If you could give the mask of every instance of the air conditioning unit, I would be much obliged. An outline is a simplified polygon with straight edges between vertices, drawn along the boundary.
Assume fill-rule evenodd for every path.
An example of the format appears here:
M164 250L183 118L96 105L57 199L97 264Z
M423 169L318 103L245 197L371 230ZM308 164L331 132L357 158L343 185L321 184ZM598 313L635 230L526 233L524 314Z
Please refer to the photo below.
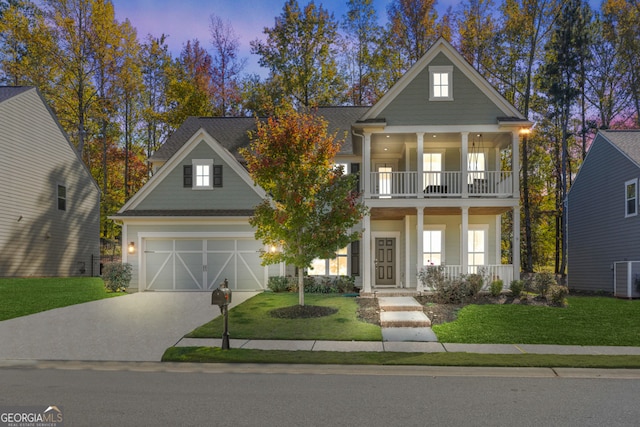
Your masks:
M614 296L621 298L640 298L640 261L622 261L618 262L614 262Z

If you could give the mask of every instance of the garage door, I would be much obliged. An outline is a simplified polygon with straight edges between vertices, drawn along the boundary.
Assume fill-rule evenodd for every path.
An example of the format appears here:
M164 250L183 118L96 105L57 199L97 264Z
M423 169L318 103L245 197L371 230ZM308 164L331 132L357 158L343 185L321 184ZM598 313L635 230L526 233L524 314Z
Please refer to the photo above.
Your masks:
M262 245L253 239L209 238L211 239L144 239L143 265L145 289L154 290L207 291L218 287L225 278L229 280L229 287L234 290L257 290L264 289L265 275L265 267L261 266L260 253Z

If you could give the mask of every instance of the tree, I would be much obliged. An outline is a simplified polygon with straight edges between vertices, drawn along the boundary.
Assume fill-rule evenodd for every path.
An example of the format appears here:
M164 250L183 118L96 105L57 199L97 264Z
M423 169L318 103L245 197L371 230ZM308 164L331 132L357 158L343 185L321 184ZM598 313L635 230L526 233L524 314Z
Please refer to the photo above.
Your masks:
M246 59L238 59L239 42L229 21L225 22L219 17L212 14L210 17L210 27L211 41L213 49L212 62L212 79L214 94L213 98L215 115L223 116L232 115L238 115L241 102L241 94L239 82L239 76L246 63Z
M297 107L303 107L340 104L344 93L344 83L337 66L337 24L332 14L312 1L301 10L296 0L288 0L285 4L282 14L277 18L273 28L266 28L262 31L267 37L266 41L255 40L251 42L251 52L260 56L259 65L270 69L270 79L275 79L281 84L284 95L291 99L291 103Z
M419 60L440 35L437 25L438 14L435 8L436 0L395 0L388 6L389 32L391 45L401 54L404 72L414 63Z
M359 199L360 194L355 190L357 177L353 175L345 175L341 167L333 166L333 159L340 149L341 141L327 131L327 122L316 114L302 113L289 109L278 116L269 118L266 122L256 121L257 129L251 136L252 141L250 147L241 151L247 162L247 167L256 184L263 188L268 196L264 202L256 207L255 214L250 220L251 225L256 228L256 238L261 240L265 245L279 247L279 251L269 251L262 254L263 264L284 263L298 267L299 304L304 306L303 270L309 267L315 258L334 258L336 251L359 238L359 232L350 230L366 215L366 209Z
M471 0L465 3L460 3L457 23L459 38L459 49L461 53L470 64L484 76L488 77L487 67L490 71L495 68L490 63L494 56L492 49L495 43L497 26L494 17L493 0Z

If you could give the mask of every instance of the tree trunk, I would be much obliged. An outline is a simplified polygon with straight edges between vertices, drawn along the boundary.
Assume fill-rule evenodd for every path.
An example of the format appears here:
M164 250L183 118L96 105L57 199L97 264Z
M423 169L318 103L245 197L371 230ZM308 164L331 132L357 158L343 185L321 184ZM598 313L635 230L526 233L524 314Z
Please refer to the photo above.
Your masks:
M304 277L303 273L304 269L302 268L298 268L298 286L299 300L299 304L300 306L304 306Z

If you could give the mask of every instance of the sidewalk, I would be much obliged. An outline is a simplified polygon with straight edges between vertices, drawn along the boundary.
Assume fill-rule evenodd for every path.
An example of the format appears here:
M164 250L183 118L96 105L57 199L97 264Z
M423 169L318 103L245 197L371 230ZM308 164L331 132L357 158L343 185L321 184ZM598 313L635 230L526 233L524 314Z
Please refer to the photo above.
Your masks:
M577 346L547 345L517 344L467 344L428 342L369 341L327 341L305 340L253 340L231 339L229 347L239 349L277 350L294 351L300 350L311 351L327 351L350 352L360 351L371 352L415 352L424 353L455 352L493 354L549 354L572 355L640 355L640 347ZM221 339L183 338L174 346L179 347L195 346L200 347L221 347Z

